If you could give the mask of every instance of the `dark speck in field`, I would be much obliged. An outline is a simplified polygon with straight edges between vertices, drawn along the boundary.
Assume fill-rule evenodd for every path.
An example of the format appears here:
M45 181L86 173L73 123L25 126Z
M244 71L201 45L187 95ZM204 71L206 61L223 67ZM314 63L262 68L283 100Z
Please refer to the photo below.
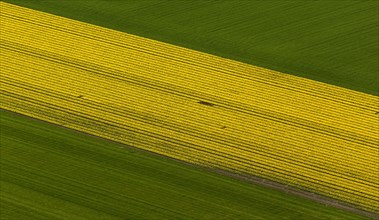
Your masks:
M84 95L79 95L78 98L82 98L83 96Z
M225 129L226 127L227 126L222 126L221 129Z
M200 101L197 103L209 106L214 106L215 104L204 101Z

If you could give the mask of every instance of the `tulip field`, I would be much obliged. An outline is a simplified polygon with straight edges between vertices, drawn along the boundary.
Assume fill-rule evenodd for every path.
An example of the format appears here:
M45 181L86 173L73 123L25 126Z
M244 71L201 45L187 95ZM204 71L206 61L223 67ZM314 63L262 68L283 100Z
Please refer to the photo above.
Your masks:
M379 213L379 96L304 78L146 38L2 2L1 7L1 49L0 108L107 139L208 169L222 170L245 177L258 177L336 200L344 205L372 213Z

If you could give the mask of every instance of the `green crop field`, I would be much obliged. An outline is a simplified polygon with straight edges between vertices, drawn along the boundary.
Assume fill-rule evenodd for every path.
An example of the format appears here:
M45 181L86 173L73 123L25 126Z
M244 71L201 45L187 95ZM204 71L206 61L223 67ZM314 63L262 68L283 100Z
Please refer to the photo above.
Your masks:
M352 0L334 1L326 0L310 1L306 0L290 1L177 1L126 1L118 0L114 1L96 0L87 1L41 0L5 0L8 2L98 25L163 41L237 60L336 85L372 94L379 95L379 63L378 59L379 47L378 39L379 29L379 0Z
M1 174L0 215L1 219L364 219L362 217L304 199L270 189L239 181L165 158L143 152L115 143L36 120L6 111L1 111Z

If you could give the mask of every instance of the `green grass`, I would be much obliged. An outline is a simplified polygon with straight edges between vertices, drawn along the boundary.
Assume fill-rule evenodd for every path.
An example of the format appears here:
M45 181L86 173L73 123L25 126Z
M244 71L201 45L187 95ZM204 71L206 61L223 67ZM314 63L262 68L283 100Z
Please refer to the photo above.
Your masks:
M332 84L372 94L379 95L379 43L378 39L379 31L379 1L351 0L338 1L324 0L311 1L307 0L293 1L289 0L269 1L158 1L146 1L118 0L114 1L102 0L81 1L49 0L5 0L12 3L86 22L175 44L229 58Z
M1 115L1 174L0 215L1 219L192 219L329 219L364 219L362 217L278 191L247 183L151 154L98 138L6 111L0 111Z

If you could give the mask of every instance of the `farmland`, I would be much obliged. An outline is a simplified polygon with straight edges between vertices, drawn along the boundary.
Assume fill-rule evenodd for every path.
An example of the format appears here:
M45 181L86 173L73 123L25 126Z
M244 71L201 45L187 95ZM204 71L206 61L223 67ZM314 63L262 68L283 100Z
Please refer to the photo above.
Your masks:
M268 68L367 93L379 95L378 31L379 21L378 15L379 1L373 0L351 0L335 1L327 0L309 1L305 0L267 1L149 1L106 1L102 0L80 1L28 0L5 0L13 3L58 15L165 42Z
M378 97L230 60L156 41L64 18L3 4L1 19L4 32L1 39L2 55L2 76L1 107L13 111L130 145L177 159L206 167L223 169L244 175L253 175L269 179L335 198L369 211L378 211L378 142L379 128L377 123Z
M368 9L378 3L368 0L359 5L349 0L340 5L336 13L353 13L358 22L350 22L356 33L365 33L365 42L356 40L353 34L334 46L313 45L320 38L298 34L297 40L281 29L282 36L289 39L288 44L279 45L258 35L252 37L259 46L223 33L244 30L245 24L232 20L234 30L220 22L221 29L213 34L187 33L188 23L163 10L149 15L152 22L137 17L115 22L108 18L119 19L117 13L148 11L156 6L163 7L165 3L149 2L124 4L121 0L105 6L101 1L78 1L66 7L64 1L15 1L21 5L112 28L110 29L36 11L1 3L1 72L0 108L10 111L1 111L1 175L1 212L10 218L23 215L50 218L91 218L95 216L101 219L123 218L174 219L276 219L280 217L294 219L354 219L359 217L305 199L238 181L208 171L212 170L245 178L256 178L316 196L320 195L335 199L336 206L371 212L371 216L379 212L379 99L377 95L377 50L377 41L372 41L378 29L372 28L375 13ZM287 8L290 13L297 8L292 4L283 3L278 8ZM183 25L163 28L171 18ZM265 7L273 14L276 7L255 3L256 8ZM243 18L244 4L235 5ZM9 112L11 111L52 123L43 122ZM221 3L215 11L227 9L227 3ZM320 18L316 17L303 24L316 24ZM94 16L94 10L103 10L103 16ZM177 9L190 7L187 3L176 5ZM327 35L327 45L336 43ZM334 17L325 10L324 19ZM202 14L196 2L190 4ZM207 52L201 52L174 45L179 45ZM317 2L306 6L317 8ZM302 35L310 42L301 42ZM213 3L208 2L201 6L208 7ZM242 42L238 46L228 42ZM340 24L346 32L348 26ZM272 69L280 70L294 75L290 75ZM300 42L294 46L291 40ZM210 53L233 59L225 59ZM32 204L40 200L42 205Z

